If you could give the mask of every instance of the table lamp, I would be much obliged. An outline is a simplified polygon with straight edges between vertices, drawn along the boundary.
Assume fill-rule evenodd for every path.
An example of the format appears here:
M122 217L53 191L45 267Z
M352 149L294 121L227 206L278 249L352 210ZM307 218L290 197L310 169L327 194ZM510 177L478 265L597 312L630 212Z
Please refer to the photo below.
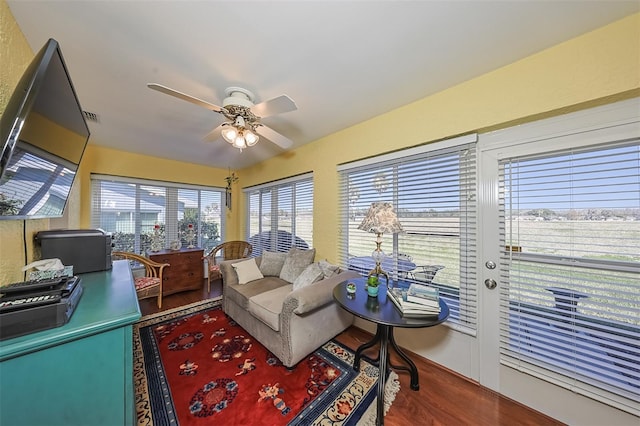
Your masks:
M383 275L386 279L388 285L389 279L388 274L382 270L381 265L384 259L385 255L381 249L382 237L383 233L395 233L402 232L402 227L398 219L391 203L387 202L374 202L370 207L365 217L362 222L358 227L358 229L377 234L376 241L376 249L372 252L372 257L376 263L375 268L370 271L368 276L378 276Z

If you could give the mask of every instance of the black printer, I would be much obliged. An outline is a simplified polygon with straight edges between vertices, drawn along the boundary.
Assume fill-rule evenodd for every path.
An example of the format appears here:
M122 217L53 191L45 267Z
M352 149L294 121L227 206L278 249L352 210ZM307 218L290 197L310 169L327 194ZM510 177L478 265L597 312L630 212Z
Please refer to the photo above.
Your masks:
M63 230L51 230L38 232L35 237L35 242L41 246L41 259L59 258L65 266L73 266L74 274L107 270L111 269L112 263L111 253L113 245L112 235L100 229L67 229Z

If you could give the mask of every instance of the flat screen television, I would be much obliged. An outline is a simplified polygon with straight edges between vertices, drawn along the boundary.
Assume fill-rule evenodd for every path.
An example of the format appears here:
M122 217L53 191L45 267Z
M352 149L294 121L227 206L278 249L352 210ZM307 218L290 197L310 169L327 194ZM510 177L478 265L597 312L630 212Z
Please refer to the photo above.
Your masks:
M90 135L88 127L57 41L50 38L29 65L13 93L0 120L0 145L2 149L0 160L0 219L21 219L62 217L75 176Z

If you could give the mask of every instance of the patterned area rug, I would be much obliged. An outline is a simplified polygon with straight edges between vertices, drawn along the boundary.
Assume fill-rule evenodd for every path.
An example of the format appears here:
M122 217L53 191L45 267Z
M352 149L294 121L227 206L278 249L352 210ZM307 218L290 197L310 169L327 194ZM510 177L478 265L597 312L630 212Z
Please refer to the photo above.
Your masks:
M219 301L208 300L180 308L144 317L134 327L134 374L138 425L193 425L216 424L228 426L239 425L371 425L375 424L378 368L363 360L359 374L352 370L354 353L333 339L290 370L221 310ZM385 391L385 413L389 408L400 388L396 373L391 371Z

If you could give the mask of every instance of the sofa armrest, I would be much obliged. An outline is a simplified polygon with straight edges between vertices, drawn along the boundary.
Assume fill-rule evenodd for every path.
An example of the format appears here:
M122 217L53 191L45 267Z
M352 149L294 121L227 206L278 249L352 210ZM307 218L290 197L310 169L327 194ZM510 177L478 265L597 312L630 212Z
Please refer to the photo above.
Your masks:
M291 292L284 300L283 313L290 312L300 315L307 313L333 302L333 291L334 287L343 281L360 277L360 274L354 271L343 271L335 276L327 279L322 280L306 287Z

